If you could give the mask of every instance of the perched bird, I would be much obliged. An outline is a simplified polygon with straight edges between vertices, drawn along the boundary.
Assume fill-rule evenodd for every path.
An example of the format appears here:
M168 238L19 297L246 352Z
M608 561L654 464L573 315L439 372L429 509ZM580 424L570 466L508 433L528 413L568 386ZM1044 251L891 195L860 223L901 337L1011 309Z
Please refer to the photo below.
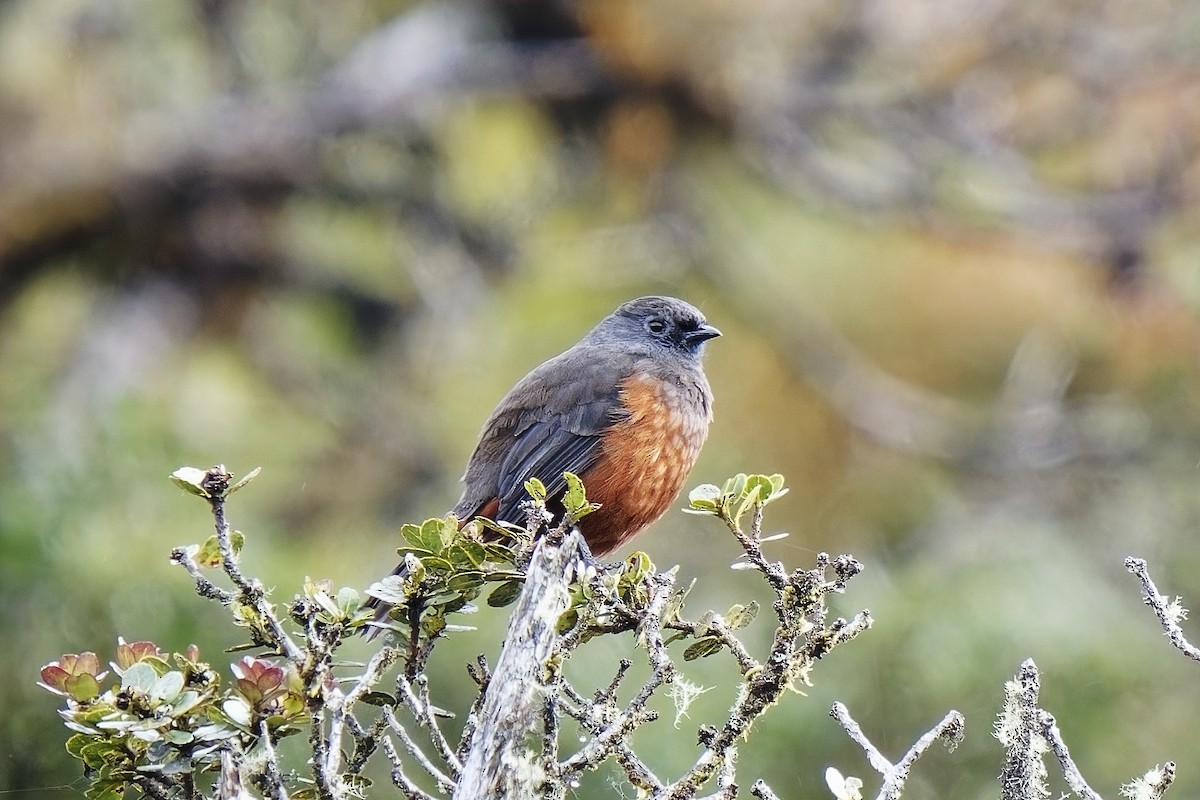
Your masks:
M623 303L571 348L533 369L505 395L484 425L463 477L465 491L452 513L464 522L480 515L501 522L524 524L525 481L536 477L546 486L548 506L552 511L566 490L564 471L581 477L590 502L599 503L599 509L581 519L578 526L592 554L601 557L615 550L663 514L680 491L704 443L712 416L712 394L701 364L704 343L720 334L694 306L673 297L647 296Z

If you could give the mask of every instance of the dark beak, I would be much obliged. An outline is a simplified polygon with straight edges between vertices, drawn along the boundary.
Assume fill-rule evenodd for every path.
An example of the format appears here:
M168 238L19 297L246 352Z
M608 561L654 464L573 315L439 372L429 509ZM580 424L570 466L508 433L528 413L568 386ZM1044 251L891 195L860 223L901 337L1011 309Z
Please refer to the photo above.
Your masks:
M721 332L713 326L706 324L702 324L696 330L687 332L684 337L687 345L696 345L708 340L721 336Z

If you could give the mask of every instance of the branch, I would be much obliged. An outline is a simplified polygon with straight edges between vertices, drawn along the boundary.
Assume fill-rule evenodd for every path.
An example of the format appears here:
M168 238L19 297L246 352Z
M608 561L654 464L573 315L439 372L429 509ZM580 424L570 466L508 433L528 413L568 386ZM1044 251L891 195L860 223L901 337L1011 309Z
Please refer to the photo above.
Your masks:
M420 696L415 692L410 681L403 675L397 677L397 686L404 700L417 722L428 730L431 741L441 758L447 763L453 777L457 778L461 771L462 765L446 738L437 722L437 714L431 702L427 677L422 673L416 679L420 689Z
M1067 784L1081 800L1102 800L1101 796L1090 787L1072 758L1053 715L1038 706L1040 675L1033 661L1027 660L1021 664L1015 680L1006 684L1006 696L1003 710L996 724L995 735L1006 748L1008 755L1001 777L1001 800L1043 800L1050 795L1046 782L1047 774L1043 759L1047 751L1053 752L1060 764ZM1159 800L1175 778L1175 764L1167 761L1162 767L1155 767L1122 789L1122 794L1137 800Z
M636 728L642 724L657 718L658 714L645 708L651 697L660 686L673 680L675 676L675 668L669 657L662 635L662 617L674 585L674 576L670 573L660 573L653 577L651 599L644 612L641 634L651 663L652 674L626 708L593 737L583 748L560 765L560 775L569 784L581 771L594 768L615 751L620 743L626 742ZM601 693L597 700L615 704L615 689L623 669L606 692ZM602 707L602 702L591 704L593 708Z
M949 751L955 749L963 737L965 721L960 713L952 710L935 726L919 738L897 764L892 764L870 741L842 703L838 702L832 706L830 714L865 752L872 767L885 779L877 800L899 800L914 762L937 740L944 740Z
M1006 684L1006 697L1003 710L995 734L1007 750L1007 757L1000 776L1002 800L1041 800L1049 794L1046 785L1047 772L1042 757L1047 745L1039 733L1040 725L1038 702L1040 687L1040 674L1031 658L1021 664L1015 680Z
M1088 784L1070 755L1066 744L1056 723L1054 716L1045 710L1040 710L1038 716L1041 726L1041 733L1055 755L1058 759L1063 771L1065 780L1073 792L1083 800L1102 800L1101 796L1092 789Z
M336 797L345 796L348 792L342 776L342 761L344 753L342 743L352 708L382 677L383 673L400 658L400 651L393 647L384 647L371 658L364 672L348 693L343 693L331 680L321 693L323 704L323 717L328 719L328 733L323 742L324 753L314 753L314 760L323 760L323 765L317 771L318 780L323 777L331 794ZM313 724L320 724L319 718Z
M1187 610L1181 605L1180 598L1170 601L1158 592L1157 588L1150 576L1146 561L1140 558L1130 557L1125 560L1125 568L1140 579L1144 593L1143 601L1152 608L1159 620L1160 624L1174 646L1192 660L1200 662L1200 648L1190 644L1178 622L1186 618Z
M559 617L569 606L566 577L573 573L580 558L582 537L573 528L564 541L556 544L550 536L543 536L535 548L520 598L511 617L506 639L479 711L469 750L463 761L462 776L453 796L457 800L471 800L484 797L532 797L543 777L541 771L530 767L527 736L539 726L541 719L544 687L547 681L547 663L553 651Z

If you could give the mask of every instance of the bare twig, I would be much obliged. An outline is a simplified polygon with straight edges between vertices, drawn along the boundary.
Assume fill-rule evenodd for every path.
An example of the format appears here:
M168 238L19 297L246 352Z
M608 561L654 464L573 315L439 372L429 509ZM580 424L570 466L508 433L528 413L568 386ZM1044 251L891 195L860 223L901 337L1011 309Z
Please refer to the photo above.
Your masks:
M1161 595L1150 576L1146 561L1140 558L1130 557L1125 559L1125 568L1140 579L1144 593L1144 602L1152 608L1159 620L1161 626L1173 645L1193 661L1200 661L1200 648L1190 644L1178 622L1186 617L1186 610L1181 606L1178 597L1173 602Z
M386 670L400 658L400 651L392 647L384 647L371 658L366 668L349 692L343 693L332 680L323 682L323 716L328 726L327 740L321 753L314 753L314 759L322 757L324 764L318 775L319 783L322 775L334 796L343 796L342 762L343 752L342 741L346 731L349 712L367 691L376 685Z
M289 795L284 785L283 777L280 768L279 758L274 746L266 719L261 719L258 725L258 730L260 741L266 755L262 766L263 772L263 779L270 794L276 800L289 800Z
M1156 766L1127 786L1123 788L1122 793L1129 797L1139 800L1161 800L1168 788L1173 784L1176 774L1176 764L1169 760L1160 767Z
M232 542L231 529L225 515L225 500L233 475L227 471L223 465L217 465L208 470L198 485L208 493L207 499L212 510L223 571L238 589L236 598L244 604L252 607L265 626L270 639L268 643L298 666L305 663L304 653L284 630L273 606L267 601L265 591L260 583L247 577L240 568ZM219 598L225 606L236 601L233 595L225 593ZM176 560L187 568L187 562ZM197 580L198 591L203 588Z
M758 779L751 787L751 795L760 800L781 800L762 779Z
M443 791L452 791L456 785L454 779L442 772L416 743L408 732L395 716L394 710L390 707L384 707L383 712L391 729L398 737L405 750L409 753L426 772L436 780Z
M189 554L185 548L180 547L172 550L170 554L171 562L182 566L195 581L197 593L203 598L215 600L228 607L232 604L236 596L232 593L217 586L205 576L196 560Z
M756 720L787 691L804 682L815 661L836 646L853 638L871 625L869 612L861 611L851 621L837 620L828 628L824 627L826 611L824 596L842 590L846 581L862 569L851 557L841 557L833 561L825 554L819 554L816 569L787 573L783 564L766 560L761 548L762 504L754 504L750 531L743 531L735 517L726 515L722 517L745 551L748 560L777 591L773 606L777 624L768 656L760 666L749 673L724 725L710 734L701 735L705 748L687 773L659 794L667 800L682 800L694 797L698 789L715 776L727 775L738 742L745 737ZM825 574L831 565L837 577L831 582Z
M1041 726L1041 733L1061 765L1066 782L1073 792L1082 800L1102 800L1101 796L1090 787L1070 755L1066 744L1056 723L1054 716L1045 710L1040 710L1038 716Z
M961 740L965 721L959 712L951 711L936 725L920 737L897 763L893 764L875 747L842 703L838 702L832 706L830 714L864 751L873 769L884 778L877 800L899 800L913 764L936 740L943 739L950 750L954 749Z
M403 763L394 743L386 737L381 740L381 745L391 765L391 778L394 785L402 791L406 800L437 800L436 796L423 791L408 777L403 768Z
M420 689L419 695L413 688L412 684L403 674L397 677L397 686L404 699L405 703L418 723L429 731L431 742L440 756L449 768L452 776L457 778L461 770L461 762L445 737L437 721L438 714L434 708L430 697L427 677L423 673L418 675L416 680Z
M614 751L617 742L628 739L639 725L657 718L657 714L645 708L656 689L675 678L675 668L668 655L662 636L662 614L674 585L673 574L660 572L652 578L652 597L644 613L643 635L652 670L652 674L625 709L579 751L560 765L560 773L568 783L581 771L596 767Z

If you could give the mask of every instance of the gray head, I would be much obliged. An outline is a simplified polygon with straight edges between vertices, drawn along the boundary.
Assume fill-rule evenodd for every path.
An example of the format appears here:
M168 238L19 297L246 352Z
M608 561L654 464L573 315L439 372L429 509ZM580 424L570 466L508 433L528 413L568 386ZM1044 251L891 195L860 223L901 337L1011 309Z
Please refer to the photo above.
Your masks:
M676 298L661 296L647 296L628 301L599 323L587 338L595 342L615 343L644 346L648 349L662 349L676 354L698 356L705 341L721 335L719 330L708 324L703 314L692 305Z

